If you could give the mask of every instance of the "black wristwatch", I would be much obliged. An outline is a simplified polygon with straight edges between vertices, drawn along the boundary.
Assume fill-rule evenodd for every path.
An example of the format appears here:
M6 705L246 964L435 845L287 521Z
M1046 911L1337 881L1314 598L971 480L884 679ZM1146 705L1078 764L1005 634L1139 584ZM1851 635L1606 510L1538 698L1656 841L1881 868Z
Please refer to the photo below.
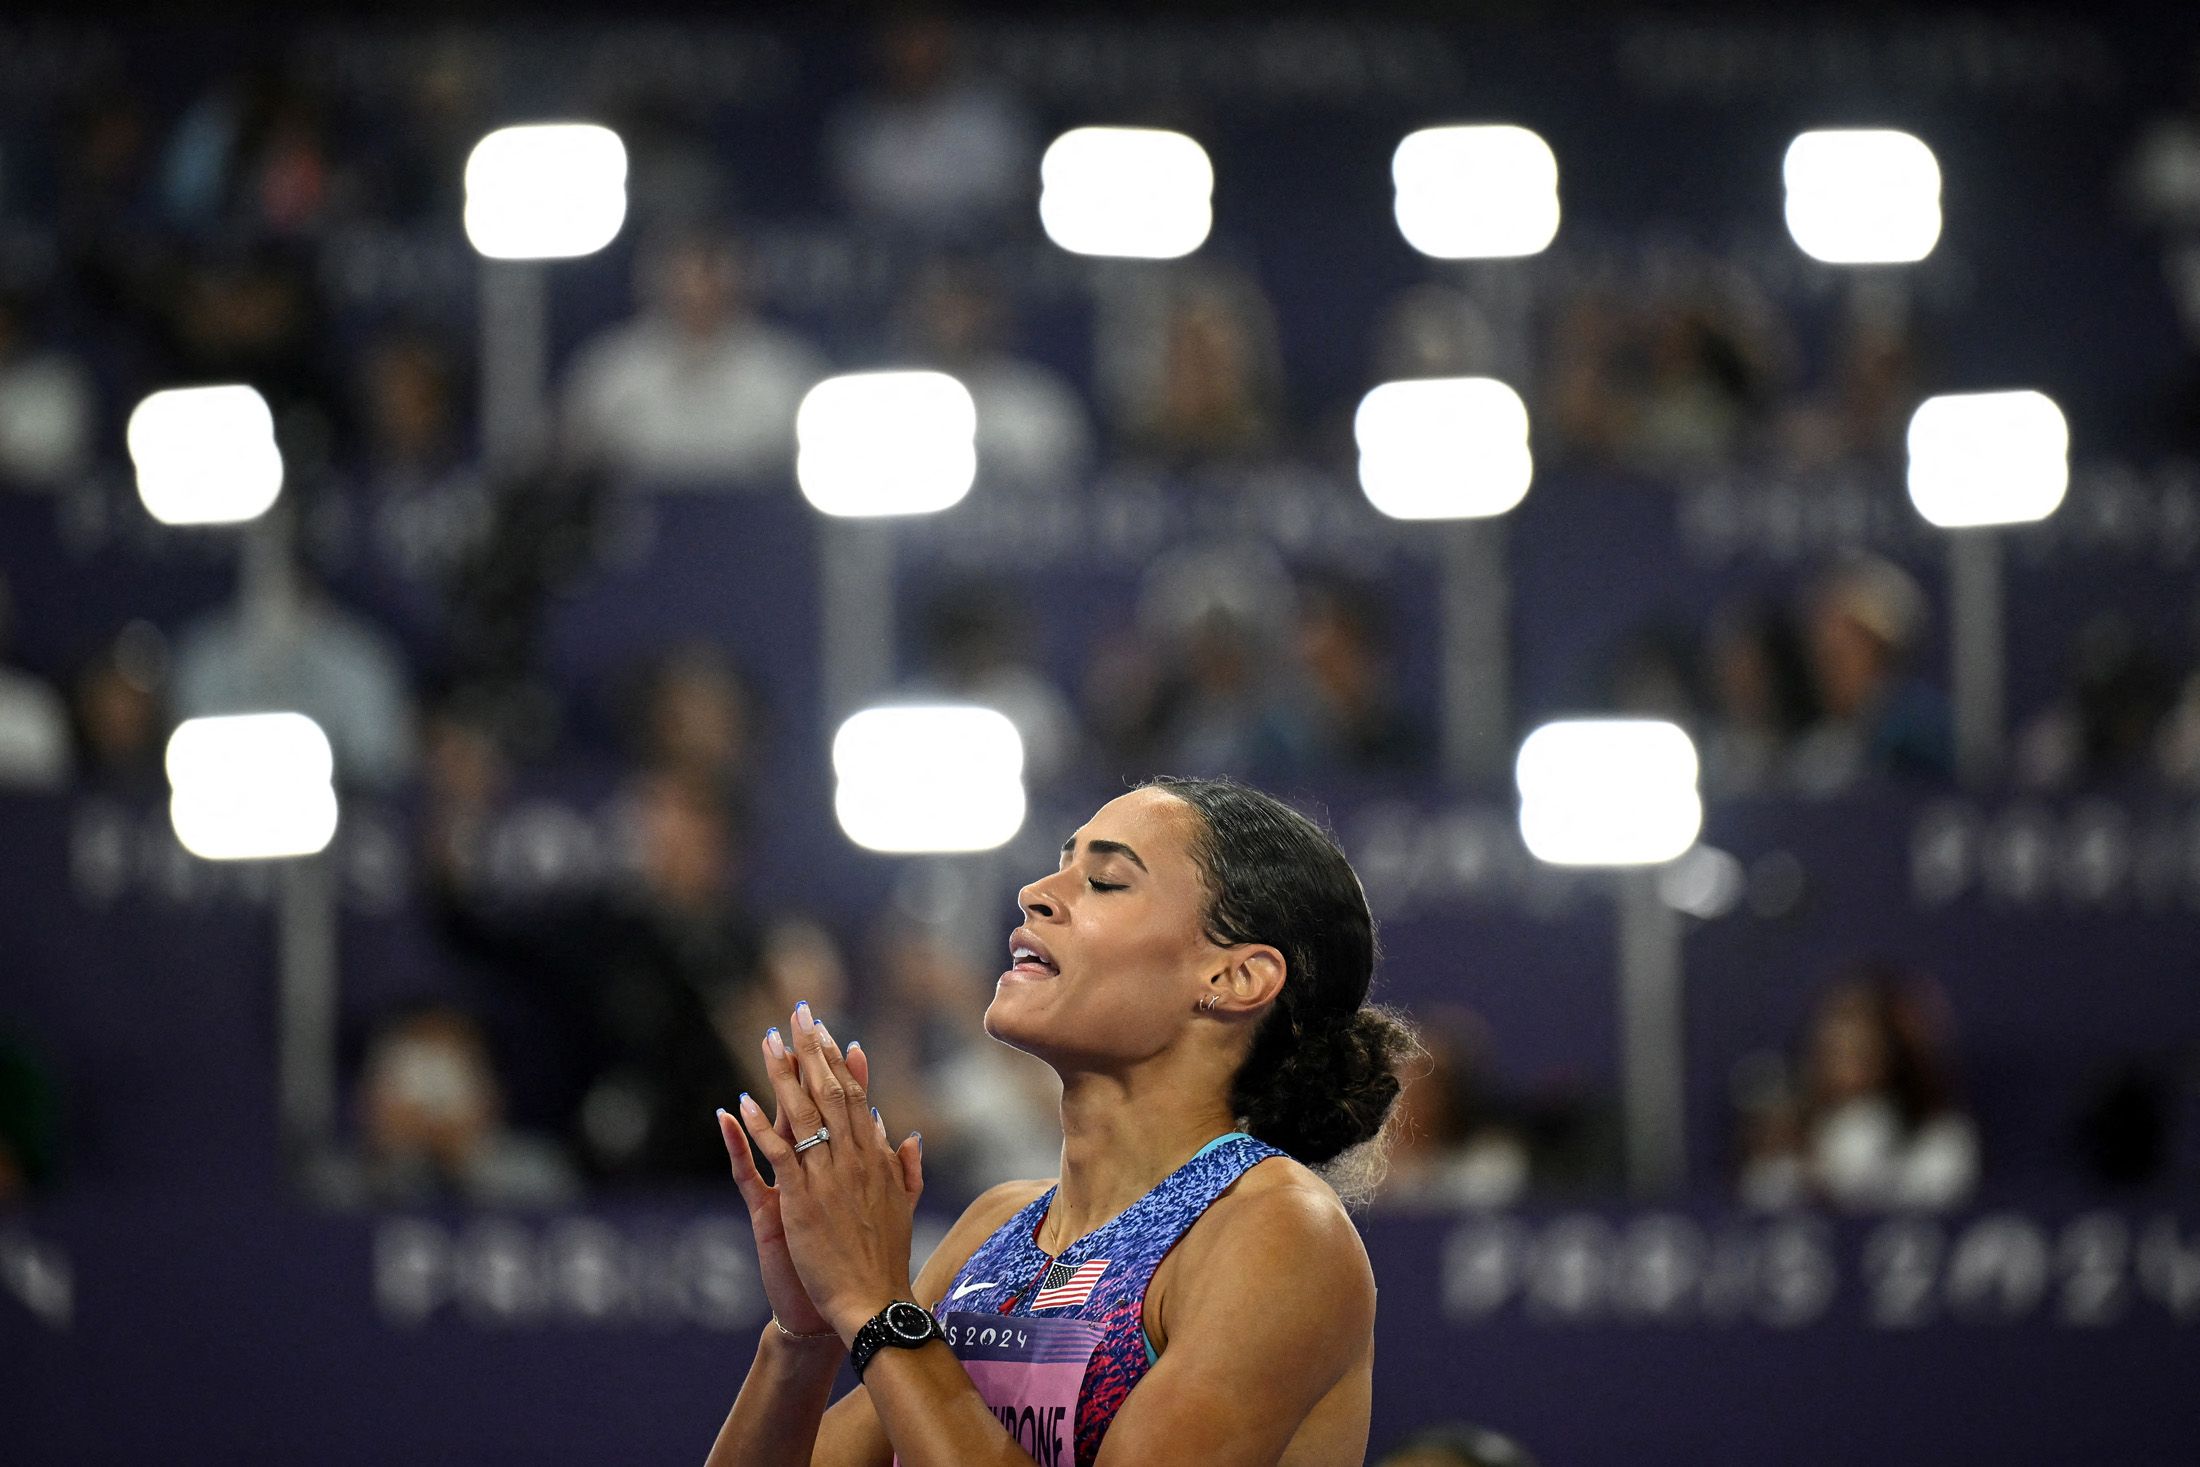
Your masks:
M929 1311L912 1302L897 1300L889 1304L857 1331L851 1344L850 1357L855 1376L860 1380L868 1364L879 1349L889 1346L907 1349L917 1348L935 1339L944 1338L942 1330Z

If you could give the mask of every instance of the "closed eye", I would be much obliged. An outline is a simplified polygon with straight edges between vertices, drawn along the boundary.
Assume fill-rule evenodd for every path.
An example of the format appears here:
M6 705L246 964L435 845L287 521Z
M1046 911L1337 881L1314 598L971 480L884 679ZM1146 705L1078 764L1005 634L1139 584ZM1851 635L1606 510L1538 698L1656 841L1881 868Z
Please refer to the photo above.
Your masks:
M1088 878L1088 884L1094 891L1117 891L1126 889L1125 884L1105 883L1096 879Z

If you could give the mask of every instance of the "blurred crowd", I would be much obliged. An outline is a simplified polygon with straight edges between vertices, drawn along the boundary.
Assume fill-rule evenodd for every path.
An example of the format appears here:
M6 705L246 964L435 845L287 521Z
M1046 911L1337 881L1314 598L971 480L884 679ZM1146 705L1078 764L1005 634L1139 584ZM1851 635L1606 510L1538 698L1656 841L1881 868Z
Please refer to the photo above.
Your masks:
M909 14L878 30L864 78L822 121L816 159L839 226L908 262L890 308L830 332L773 306L752 240L759 210L708 115L647 96L583 97L619 126L632 154L628 307L558 352L546 437L509 461L486 462L474 341L437 301L358 308L331 245L381 234L455 235L466 150L496 120L486 56L454 41L374 107L275 46L172 96L107 56L0 115L0 494L69 497L119 473L128 407L160 385L245 380L270 399L286 464L286 499L253 573L278 622L227 605L109 628L66 667L26 668L10 656L12 625L41 613L0 586L0 788L159 795L165 737L177 719L283 702L329 731L344 786L419 804L422 876L443 948L492 998L410 1006L361 1037L347 1122L358 1146L314 1174L328 1198L555 1202L596 1181L720 1175L719 1140L694 1119L756 1081L754 1040L799 997L844 1012L895 1089L896 1123L926 1130L929 1162L967 1185L1052 1166L1044 1069L981 1040L955 941L905 914L858 932L751 905L746 878L774 696L742 645L669 645L598 709L566 707L541 674L546 607L589 575L609 501L638 483L665 494L788 492L801 396L831 370L892 362L950 370L974 395L980 483L1034 496L1070 494L1107 467L1200 482L1292 462L1349 472L1349 404L1314 401L1290 379L1278 309L1240 246L1095 301L1088 363L1051 350L997 263L1001 242L1031 239L1039 117L1014 94L963 66L944 20ZM1170 769L1271 781L1428 776L1436 764L1429 676L1409 670L1404 608L1370 575L1237 547L1163 557L1137 600L1071 660L1035 645L1027 602L996 582L941 585L918 607L905 691L950 693L1005 709L1023 731L1033 783ZM1935 380L1929 329L1902 302L1858 292L1816 348L1746 278L1707 266L1650 289L1582 285L1505 324L1446 276L1397 290L1355 347L1378 377L1488 372L1525 358L1540 462L1681 479L1746 464L1801 472L1896 465L1908 409ZM1905 571L1877 559L1830 566L1803 594L1724 607L1703 626L1648 629L1613 658L1603 704L1677 719L1697 734L1713 791L1826 794L1874 777L1945 781L1954 758L1927 597ZM1751 1100L1741 1192L1753 1201L1948 1203L1968 1193L1980 1164L1925 1006L1868 983L1834 991L1781 1083ZM1430 1024L1427 1071L1410 1085L1389 1196L1480 1206L1610 1178L1615 1140L1606 1109L1587 1094L1501 1095L1478 1022L1463 1014ZM2200 663L2110 617L2079 629L2064 696L2020 731L2019 774L2048 788L2139 770L2200 788ZM615 881L519 903L482 875L481 830L531 767L573 755L607 765L628 848ZM0 1194L51 1169L36 1066L0 1051L0 1089L20 1116L0 1148Z

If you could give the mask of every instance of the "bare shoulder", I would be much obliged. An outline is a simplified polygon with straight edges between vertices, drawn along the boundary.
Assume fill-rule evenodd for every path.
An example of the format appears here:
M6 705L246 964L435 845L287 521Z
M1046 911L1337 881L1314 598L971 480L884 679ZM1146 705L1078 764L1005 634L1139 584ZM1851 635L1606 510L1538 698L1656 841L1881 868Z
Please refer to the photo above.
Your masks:
M1226 1229L1240 1237L1248 1230L1271 1232L1296 1243L1325 1243L1344 1248L1364 1261L1365 1253L1356 1224L1337 1193L1317 1173L1290 1157L1274 1157L1249 1169L1209 1208L1209 1216L1221 1225L1211 1231L1219 1234Z
M965 1209L924 1264L913 1285L919 1301L929 1306L937 1302L953 1282L954 1277L982 1243L1010 1219L1055 1184L1052 1179L1007 1181L986 1190Z
M1190 1283L1196 1279L1221 1288L1235 1287L1247 1275L1291 1280L1301 1289L1336 1303L1364 1299L1371 1318L1375 1281L1359 1229L1339 1197L1319 1175L1295 1160L1278 1156L1253 1167L1213 1203L1179 1246L1183 1268L1171 1271Z

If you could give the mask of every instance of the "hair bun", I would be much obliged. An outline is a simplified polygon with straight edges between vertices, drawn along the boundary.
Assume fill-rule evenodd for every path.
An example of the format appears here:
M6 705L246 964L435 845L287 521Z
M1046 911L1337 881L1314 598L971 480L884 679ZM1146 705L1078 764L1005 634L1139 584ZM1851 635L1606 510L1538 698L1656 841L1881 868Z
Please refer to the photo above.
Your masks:
M1274 1046L1275 1070L1257 1095L1247 1095L1243 1123L1249 1133L1314 1167L1380 1135L1401 1088L1398 1070L1416 1046L1410 1027L1391 1011L1371 1004L1342 1019L1314 1022L1295 1034L1281 1025L1269 1025L1256 1043L1256 1052ZM1249 1063L1247 1069L1259 1074L1262 1067Z

